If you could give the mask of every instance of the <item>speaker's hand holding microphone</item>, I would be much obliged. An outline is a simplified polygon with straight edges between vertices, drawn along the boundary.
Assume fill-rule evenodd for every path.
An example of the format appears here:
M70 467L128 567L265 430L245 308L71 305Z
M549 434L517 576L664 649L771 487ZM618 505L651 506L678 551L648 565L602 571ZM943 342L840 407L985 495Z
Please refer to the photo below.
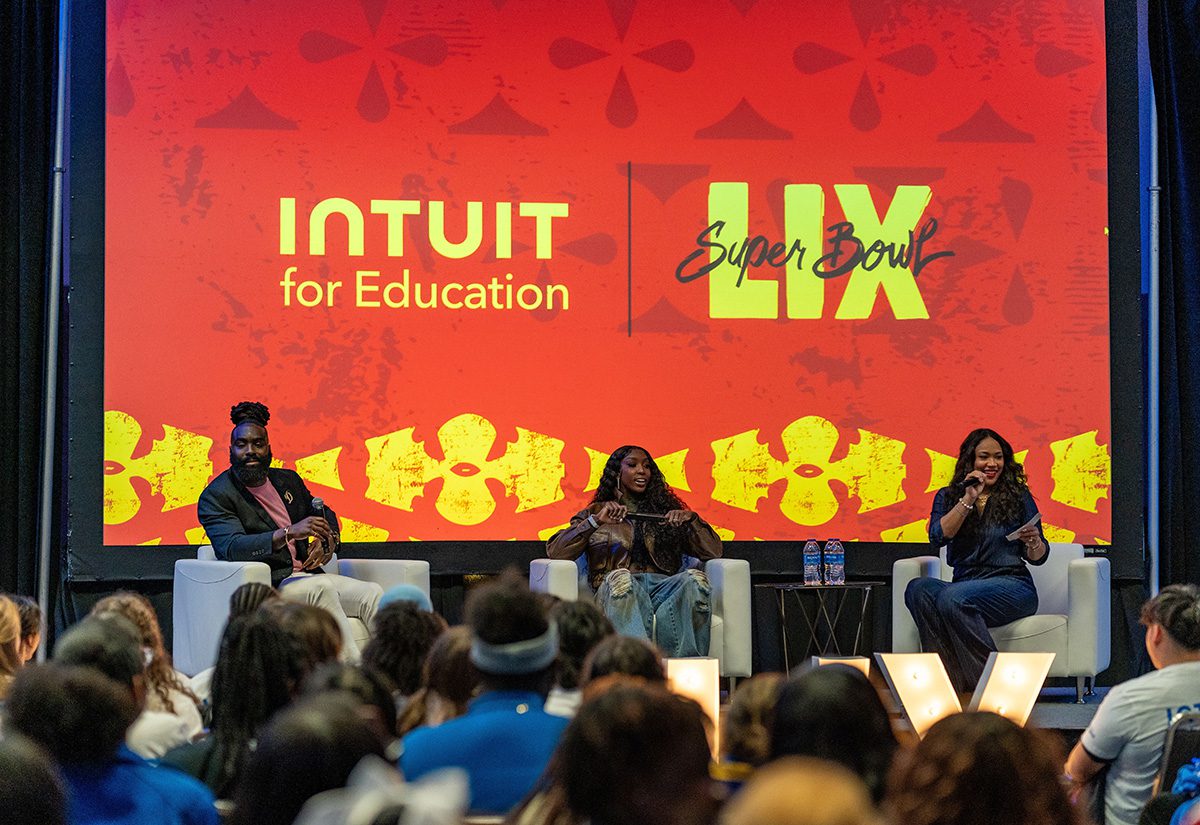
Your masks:
M969 507L973 506L976 500L984 488L984 474L979 470L974 470L966 476L961 483L963 491L961 502Z
M335 540L335 535L331 526L327 519L323 500L316 496L312 501L313 514L296 523L290 530L291 534L296 537L307 537L312 539L308 549L308 555L302 565L302 570L312 570L327 563L332 556Z

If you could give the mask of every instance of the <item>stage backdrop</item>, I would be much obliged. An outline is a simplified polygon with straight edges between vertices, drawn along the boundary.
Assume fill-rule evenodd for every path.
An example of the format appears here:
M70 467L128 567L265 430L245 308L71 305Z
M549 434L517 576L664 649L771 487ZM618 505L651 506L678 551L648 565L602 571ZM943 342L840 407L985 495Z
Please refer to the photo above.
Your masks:
M270 405L273 453L342 515L347 540L539 538L565 523L590 497L607 453L630 441L648 447L682 497L730 538L923 541L932 492L947 480L961 437L975 425L999 429L1023 459L1050 538L1102 545L1111 538L1105 54L1102 0L984 3L759 0L387 1L109 0L107 26L104 541L110 545L200 542L194 504L206 483L228 465L229 405L250 398Z

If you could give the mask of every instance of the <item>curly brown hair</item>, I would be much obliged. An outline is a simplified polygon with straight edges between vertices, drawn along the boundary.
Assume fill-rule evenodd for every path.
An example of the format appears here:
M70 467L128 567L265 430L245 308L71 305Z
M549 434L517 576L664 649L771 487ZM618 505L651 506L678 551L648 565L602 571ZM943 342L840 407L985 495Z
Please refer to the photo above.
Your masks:
M90 615L97 616L116 614L130 621L137 628L142 646L149 652L149 661L144 672L148 688L157 699L163 710L173 714L178 712L171 697L172 692L185 696L198 706L200 701L174 670L170 655L166 652L161 631L154 608L147 598L140 594L130 591L120 591L102 599L95 604Z
M1028 489L1027 478L1022 464L1015 459L1015 454L1010 443L994 430L986 428L979 428L970 432L962 442L956 462L954 473L949 488L960 489L963 479L975 469L976 449L981 442L991 437L1000 446L1003 457L1003 467L993 488L988 505L981 516L972 511L967 517L959 534L968 537L972 536L982 523L1008 524L1020 519L1024 494Z
M1058 743L1042 732L1023 728L1003 717L990 712L953 714L932 726L908 759L899 759L893 771L885 804L892 821L909 825L990 825L999 821L1027 825L1080 825L1081 820L1059 778L1065 760Z

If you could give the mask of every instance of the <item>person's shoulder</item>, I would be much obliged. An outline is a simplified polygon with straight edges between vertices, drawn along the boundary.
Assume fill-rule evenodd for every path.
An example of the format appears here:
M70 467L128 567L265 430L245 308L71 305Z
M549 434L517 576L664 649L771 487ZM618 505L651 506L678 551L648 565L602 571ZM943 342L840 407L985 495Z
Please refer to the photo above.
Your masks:
M208 483L200 495L201 499L227 494L235 489L232 472L231 468L226 468Z
M119 753L119 759L123 768L145 788L151 789L159 794L165 807L176 810L198 807L203 808L213 806L215 797L207 786L199 780L174 767L146 760L123 748L123 753Z
M280 482L290 485L296 485L305 486L302 477L295 471L290 469L279 467L272 467L268 469L268 475L273 481Z

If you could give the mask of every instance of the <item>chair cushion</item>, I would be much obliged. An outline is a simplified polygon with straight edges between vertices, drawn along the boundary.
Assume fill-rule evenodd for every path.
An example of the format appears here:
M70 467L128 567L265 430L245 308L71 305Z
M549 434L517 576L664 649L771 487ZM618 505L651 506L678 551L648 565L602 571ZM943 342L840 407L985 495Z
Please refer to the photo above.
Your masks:
M991 628L991 635L998 643L1002 641L1011 642L1018 642L1025 639L1042 636L1053 632L1058 629L1065 630L1067 623L1067 616L1058 614L1036 614L999 627Z
M708 656L723 660L724 638L724 623L722 617L714 613L711 617L710 636L710 643L708 652Z
M1031 616L990 630L998 650L1005 652L1050 652L1056 655L1047 675L1052 677L1069 676L1069 636L1066 616L1055 614L1044 614Z

